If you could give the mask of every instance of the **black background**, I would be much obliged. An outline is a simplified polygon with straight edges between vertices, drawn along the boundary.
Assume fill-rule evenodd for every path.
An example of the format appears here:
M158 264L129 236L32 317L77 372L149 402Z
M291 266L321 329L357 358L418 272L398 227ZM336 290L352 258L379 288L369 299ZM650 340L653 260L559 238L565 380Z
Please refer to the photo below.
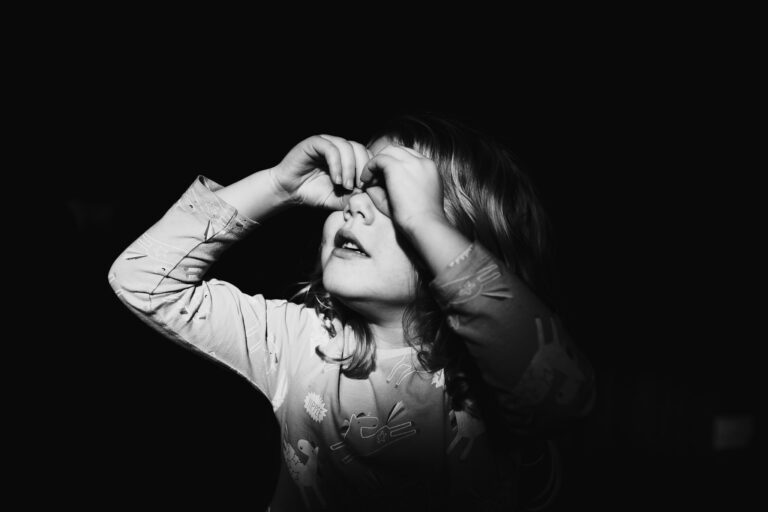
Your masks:
M742 64L714 40L691 41L672 30L662 42L642 29L627 38L620 28L601 37L566 37L555 45L545 32L519 43L506 39L443 46L439 38L375 50L354 39L331 43L322 37L289 45L285 37L213 37L198 29L180 36L160 26L146 31L107 26L68 31L41 44L33 59L23 60L26 115L19 126L38 140L21 170L45 179L45 223L57 229L35 231L48 278L34 297L43 312L32 326L47 365L27 379L45 383L27 405L38 419L28 427L32 436L25 474L56 483L37 495L88 506L216 503L219 509L266 505L280 448L269 402L236 375L161 338L120 305L107 282L107 269L118 254L166 211L199 173L224 185L278 162L293 145L311 134L329 133L361 141L392 113L430 111L454 116L504 140L527 166L553 219L562 318L597 370L599 399L594 413L561 439L565 468L564 489L555 507L590 506L674 508L699 504L739 505L756 493L753 469L759 436L743 450L714 451L711 438L713 418L734 413L758 417L756 305L746 294L754 278L754 205L741 149L757 140L742 121L750 116ZM298 208L280 214L224 256L208 274L237 284L242 290L275 298L288 296L312 265L324 213Z

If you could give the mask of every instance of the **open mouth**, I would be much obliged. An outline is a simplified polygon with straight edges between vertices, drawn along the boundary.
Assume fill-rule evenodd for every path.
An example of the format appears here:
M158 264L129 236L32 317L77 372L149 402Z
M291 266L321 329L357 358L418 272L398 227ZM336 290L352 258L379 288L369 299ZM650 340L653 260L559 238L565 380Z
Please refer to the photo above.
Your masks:
M366 257L370 257L363 247L362 245L352 232L343 228L337 232L334 242L335 248L333 252L338 255L352 255Z

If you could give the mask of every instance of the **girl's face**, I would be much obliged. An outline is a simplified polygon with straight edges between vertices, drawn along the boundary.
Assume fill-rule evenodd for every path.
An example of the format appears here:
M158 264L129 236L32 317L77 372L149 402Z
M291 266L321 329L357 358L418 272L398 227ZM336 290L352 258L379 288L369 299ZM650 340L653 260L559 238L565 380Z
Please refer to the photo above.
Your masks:
M389 311L401 309L415 298L417 277L415 268L399 242L393 221L376 208L366 192L357 191L350 196L345 210L332 212L325 221L320 249L323 274L323 284L326 290L350 308L370 317L385 314ZM339 247L349 238L344 235L351 235L365 254ZM369 148L374 155L389 143L386 139L379 139Z

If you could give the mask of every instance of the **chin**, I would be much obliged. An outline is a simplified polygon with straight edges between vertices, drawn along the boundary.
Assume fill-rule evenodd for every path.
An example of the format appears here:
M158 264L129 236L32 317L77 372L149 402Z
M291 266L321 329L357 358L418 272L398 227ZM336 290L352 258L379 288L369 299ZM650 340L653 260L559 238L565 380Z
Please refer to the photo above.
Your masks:
M360 282L348 273L345 274L342 269L337 269L327 268L323 275L323 286L327 292L343 301L346 298L353 298L360 293Z

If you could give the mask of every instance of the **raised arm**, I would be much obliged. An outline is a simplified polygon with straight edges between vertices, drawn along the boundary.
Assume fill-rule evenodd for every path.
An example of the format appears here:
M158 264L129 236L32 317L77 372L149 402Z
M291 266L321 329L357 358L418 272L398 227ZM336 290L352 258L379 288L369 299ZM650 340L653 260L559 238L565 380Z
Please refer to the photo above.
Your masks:
M109 269L109 283L125 305L142 320L165 336L225 364L249 380L271 399L275 396L276 375L270 361L282 348L283 339L272 337L267 345L267 324L276 332L285 333L290 317L298 315L294 305L281 301L270 301L259 295L251 296L244 294L233 285L216 279L203 280L209 268L228 247L258 227L258 222L244 216L216 194L223 189L213 181L199 176L162 218L123 251ZM271 187L268 171L260 171L250 179L252 200L261 206L259 215L263 218L284 206Z
M434 162L410 148L388 145L369 161L362 176L362 183L380 210L389 214L429 267L435 277L430 284L432 292L447 314L449 325L464 341L485 381L495 393L501 411L509 426L515 428L552 427L567 419L580 417L589 410L595 398L592 367L576 348L558 319L519 278L497 261L489 251L465 237L448 221L444 211L442 184ZM383 180L386 186L386 195L379 184Z
M592 367L573 342L557 316L537 298L521 280L507 269L487 250L477 243L472 243L437 274L429 286L448 316L449 325L465 342L485 381L496 394L501 411L510 426L519 428L556 427L565 420L578 418L586 414L593 406L595 387Z
M227 187L222 187L200 175L165 215L116 258L109 271L109 281L117 296L140 318L165 336L225 364L251 381L278 407L287 386L291 361L285 357L292 339L300 338L300 331L317 322L314 312L284 300L267 300L261 295L247 296L234 285L214 279L203 280L209 268L228 247L255 229L264 219L291 205L304 204L332 209L343 206L343 192L335 189L331 179L353 178L368 157L363 148L336 138L316 136L301 142L274 168L257 172ZM361 161L357 166L355 157L359 152Z

